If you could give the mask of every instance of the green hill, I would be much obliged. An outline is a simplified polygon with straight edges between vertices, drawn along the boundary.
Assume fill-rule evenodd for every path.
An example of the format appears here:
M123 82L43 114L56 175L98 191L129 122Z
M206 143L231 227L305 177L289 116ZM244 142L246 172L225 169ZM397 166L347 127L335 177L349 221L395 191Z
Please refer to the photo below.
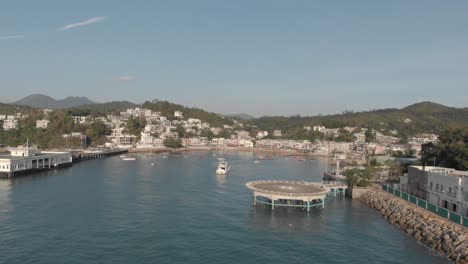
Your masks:
M318 125L322 125L328 128L337 128L346 126L369 127L386 132L393 130L397 130L403 136L411 135L416 133L429 132L439 133L447 128L464 128L468 127L468 108L453 108L430 102L424 102L411 105L401 109L388 109L360 112L346 112L342 114L306 117L297 116L285 117L262 117L257 119L251 120L251 124L257 125L259 129L271 131L275 129L282 129L284 134L293 133L299 129L303 129L304 126Z
M174 111L182 111L184 118L195 118L210 123L211 126L215 127L219 127L225 124L230 125L234 124L233 120L216 113L209 112L199 108L194 108L186 107L182 105L172 103L165 101L154 100L153 102L146 101L141 107L145 108L160 112L164 116L168 117L170 119L174 119Z
M72 115L78 115L82 116L89 115L100 115L113 114L118 113L124 111L129 108L134 108L140 105L127 101L113 101L113 102L84 105L77 107L65 109Z
M14 114L19 112L24 113L31 111L33 108L27 106L23 106L17 105L0 103L0 114L7 115L9 115Z

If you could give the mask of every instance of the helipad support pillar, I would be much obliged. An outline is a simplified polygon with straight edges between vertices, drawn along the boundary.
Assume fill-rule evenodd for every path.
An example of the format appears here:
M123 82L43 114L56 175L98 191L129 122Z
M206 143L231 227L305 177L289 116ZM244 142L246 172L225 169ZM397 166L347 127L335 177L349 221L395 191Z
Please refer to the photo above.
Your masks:
M323 209L325 204L324 202L324 199L321 199L322 207Z
M256 196L254 193L253 200L253 204L256 205Z
M274 210L274 199L272 197L272 204L271 202L272 206L272 210Z
M310 209L310 202L308 199L307 204L307 210L309 213Z

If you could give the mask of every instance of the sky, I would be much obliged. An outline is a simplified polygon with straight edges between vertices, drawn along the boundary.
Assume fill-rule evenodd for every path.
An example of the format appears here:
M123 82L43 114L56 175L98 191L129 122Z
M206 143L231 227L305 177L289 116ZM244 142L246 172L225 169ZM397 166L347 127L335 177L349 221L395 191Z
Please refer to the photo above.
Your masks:
M455 107L468 107L468 1L458 0L385 1L239 0L234 1L212 0L123 1L111 0L1 0L0 8L0 102L11 102L33 93L41 93L60 99L70 96L85 96L94 101L128 100L138 103L154 99L160 99L221 113L247 113L255 116L272 115L311 115L339 113L346 110L359 111L384 108L398 108L422 101L432 101Z

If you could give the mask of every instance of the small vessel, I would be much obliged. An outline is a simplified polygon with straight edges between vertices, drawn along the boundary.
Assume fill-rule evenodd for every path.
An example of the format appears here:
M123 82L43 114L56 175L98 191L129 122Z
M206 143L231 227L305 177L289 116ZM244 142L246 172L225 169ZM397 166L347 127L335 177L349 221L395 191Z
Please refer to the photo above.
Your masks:
M155 166L157 164L153 162L152 161L151 166Z
M123 158L122 159L122 160L127 161L134 161L137 159L134 157L125 157Z
M126 158L126 155L120 155L120 158Z
M228 173L230 169L230 166L228 162L223 158L218 158L218 168L217 166L216 174L218 174L223 175Z
M260 163L260 160L255 160L254 163Z

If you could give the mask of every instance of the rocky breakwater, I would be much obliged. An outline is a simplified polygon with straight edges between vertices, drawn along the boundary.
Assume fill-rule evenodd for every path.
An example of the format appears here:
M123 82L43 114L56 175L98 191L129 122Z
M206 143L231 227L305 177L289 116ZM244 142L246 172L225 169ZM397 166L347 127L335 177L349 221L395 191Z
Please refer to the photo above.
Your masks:
M444 255L457 263L468 263L468 229L462 226L451 222L441 217L416 206L397 197L391 195L380 190L372 190L360 196L360 200L369 206L379 211L390 223L398 226L404 231L433 250Z

